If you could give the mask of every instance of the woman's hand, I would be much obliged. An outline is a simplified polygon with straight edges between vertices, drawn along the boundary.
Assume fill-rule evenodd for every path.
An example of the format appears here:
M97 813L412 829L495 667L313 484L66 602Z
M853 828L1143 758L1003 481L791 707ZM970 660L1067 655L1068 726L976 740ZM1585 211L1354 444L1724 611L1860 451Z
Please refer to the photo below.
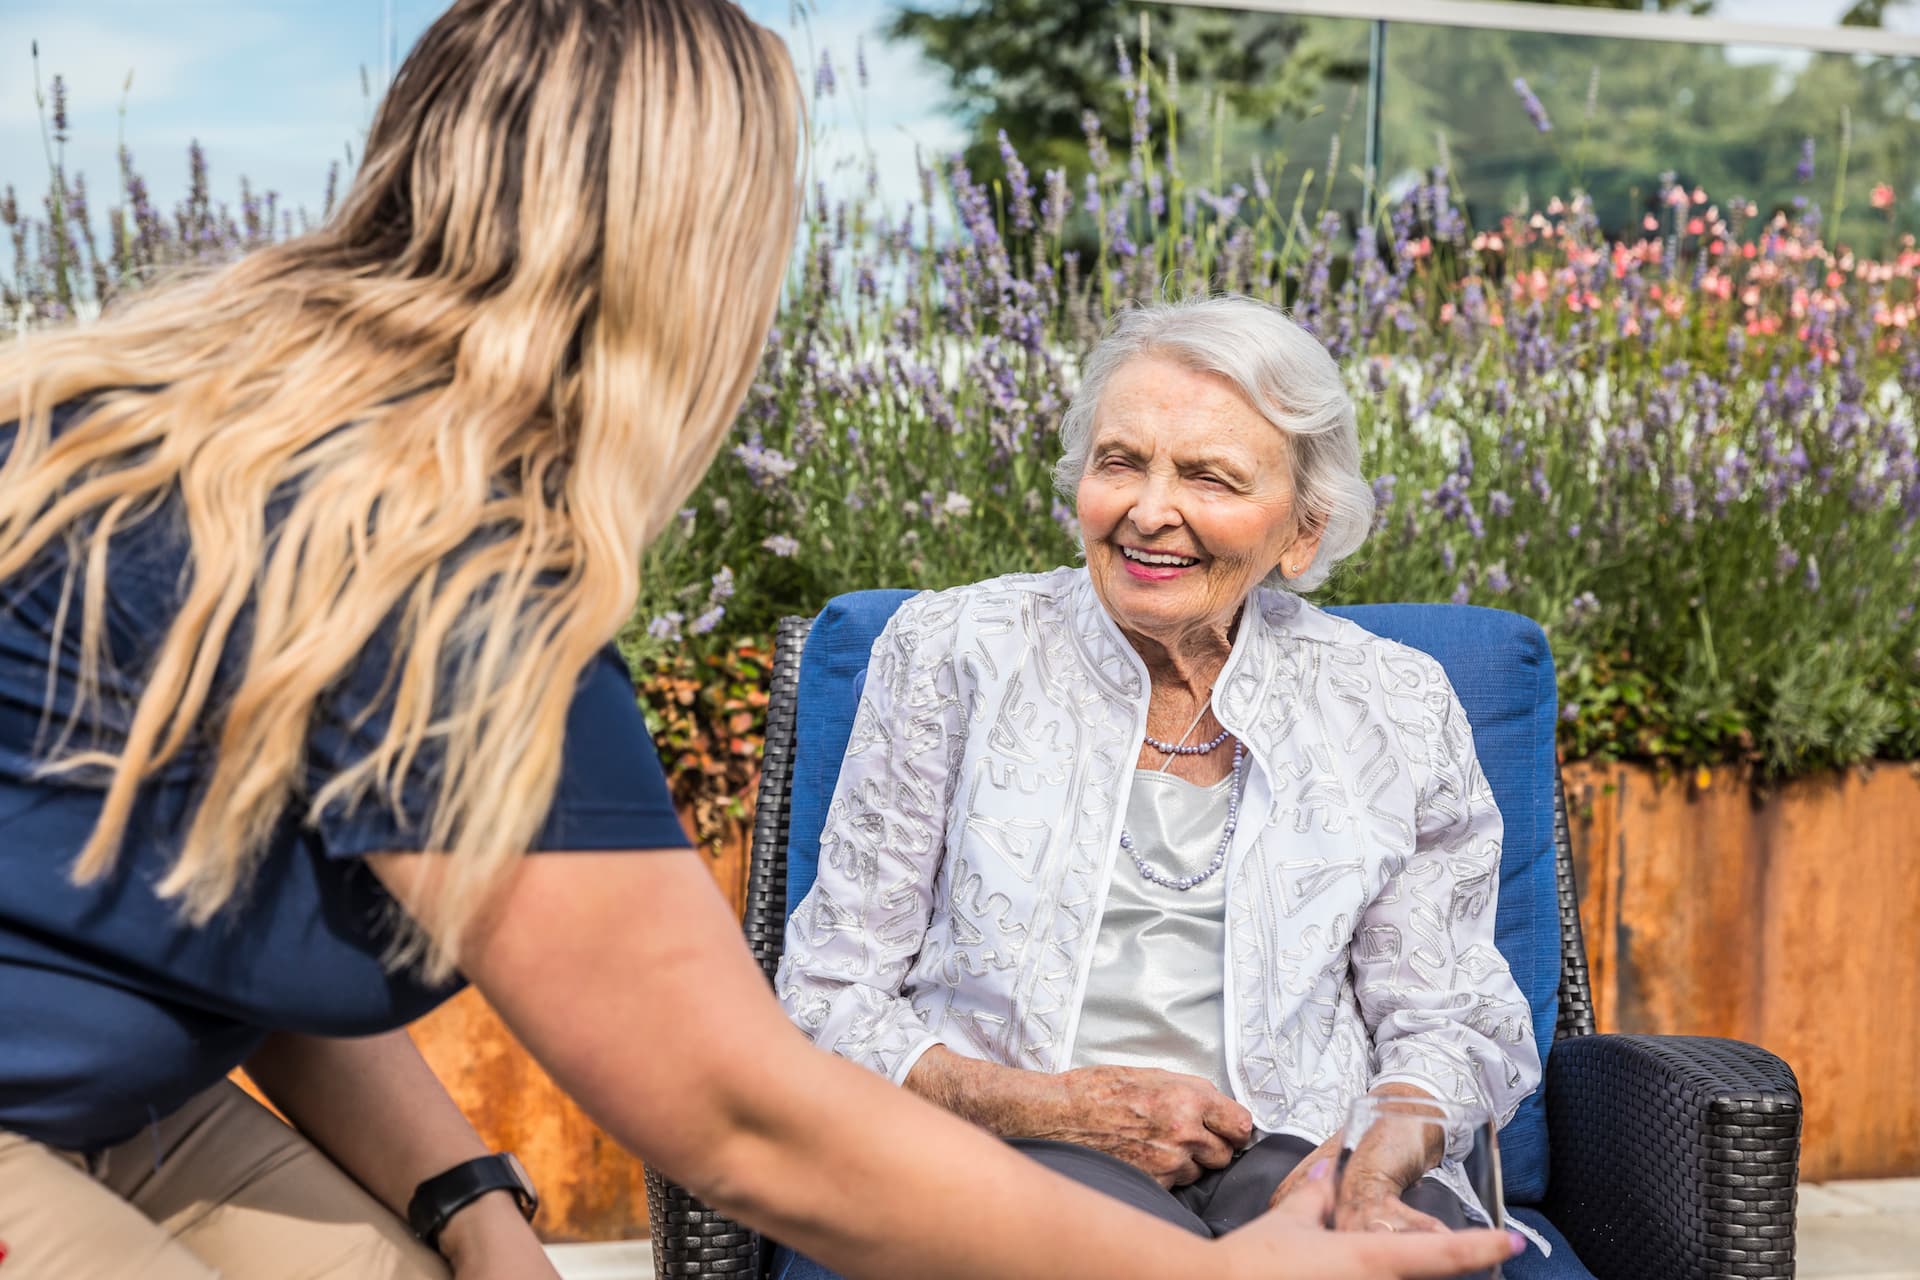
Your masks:
M1201 1077L1151 1068L1100 1066L1071 1070L1058 1077L1067 1097L1060 1130L1032 1135L1067 1141L1109 1153L1154 1177L1161 1185L1169 1188L1194 1182L1205 1169L1224 1168L1252 1137L1252 1117L1246 1108Z
M1324 1224L1335 1211L1332 1158L1316 1157L1301 1166L1309 1170L1273 1210L1216 1242L1225 1256L1221 1276L1240 1277L1285 1275L1292 1280L1424 1280L1485 1270L1518 1254L1525 1243L1516 1233L1485 1230L1358 1235L1324 1230Z

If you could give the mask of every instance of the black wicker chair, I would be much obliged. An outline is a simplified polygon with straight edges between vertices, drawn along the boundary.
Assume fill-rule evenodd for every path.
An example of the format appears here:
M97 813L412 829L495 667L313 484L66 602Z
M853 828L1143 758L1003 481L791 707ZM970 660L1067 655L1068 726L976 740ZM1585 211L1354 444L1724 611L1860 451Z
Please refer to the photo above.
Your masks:
M1541 1208L1600 1280L1742 1280L1793 1276L1797 1170L1802 1116L1798 1085L1788 1064L1763 1049L1737 1041L1697 1037L1596 1034L1562 788L1556 794L1554 839L1562 940L1559 1014L1545 1082L1551 1160L1550 1188ZM763 772L758 795L744 929L750 946L770 982L782 954L786 912L786 847L801 653L812 619L786 618L778 630ZM771 1252L761 1238L649 1169L647 1179L655 1274L662 1277L765 1276Z

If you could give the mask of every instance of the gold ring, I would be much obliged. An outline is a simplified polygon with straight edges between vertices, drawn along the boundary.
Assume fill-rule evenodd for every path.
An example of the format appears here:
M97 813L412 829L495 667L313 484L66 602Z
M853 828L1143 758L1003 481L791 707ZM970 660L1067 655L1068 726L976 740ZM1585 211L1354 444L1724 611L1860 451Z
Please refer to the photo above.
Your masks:
M1383 1219L1373 1219L1369 1225L1382 1227L1389 1232L1397 1232L1398 1228L1396 1224Z

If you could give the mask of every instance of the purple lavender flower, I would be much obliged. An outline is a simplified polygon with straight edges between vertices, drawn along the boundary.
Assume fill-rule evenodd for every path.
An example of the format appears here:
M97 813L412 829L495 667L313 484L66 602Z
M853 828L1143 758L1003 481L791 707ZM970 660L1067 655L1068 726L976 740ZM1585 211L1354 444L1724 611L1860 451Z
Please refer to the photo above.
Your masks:
M684 621L684 615L677 611L670 611L657 616L650 621L647 628L647 634L655 640L671 643L678 643L683 639L682 628Z
M1546 134L1552 130L1552 125L1543 105L1523 77L1516 77L1513 82L1513 88L1520 99L1525 112L1539 134Z
M714 606L701 614L692 621L688 628L693 634L702 635L711 633L725 616L724 606Z
M1050 239L1058 239L1073 205L1065 169L1050 169L1046 171L1046 193L1041 202L1042 234Z
M1580 703L1567 703L1561 710L1559 719L1563 722L1571 724L1577 722L1580 714Z
M758 439L733 448L733 455L741 461L756 489L775 484L791 475L799 465L778 451L764 447Z
M1503 562L1495 565L1488 570L1485 581L1489 590L1496 594L1505 594L1511 589L1511 581Z
M1497 518L1503 518L1511 515L1514 507L1513 499L1503 491L1495 490L1489 494L1488 503L1490 514Z
M814 89L817 97L830 97L834 95L837 83L830 52L823 50L820 59L816 73Z
M69 140L68 97L67 88L63 76L55 74L51 81L51 101L52 139L56 145L63 145Z
M1015 229L1021 232L1031 231L1035 224L1033 197L1034 191L1027 168L1019 158L1004 129L998 131L999 151L1006 169L1009 193L1012 199L1012 215Z
M1109 163L1110 157L1104 130L1098 117L1091 109L1083 110L1081 118L1083 133L1088 150L1089 164L1092 171L1088 177L1089 184L1094 182L1094 176L1104 171Z
M1460 580L1450 598L1452 604L1463 605L1469 603L1471 599L1471 593L1468 583L1464 580Z
M1795 179L1802 184L1812 181L1815 173L1815 141L1810 135L1803 139L1799 161L1795 170Z
M786 534L773 534L762 540L761 547L779 557L790 558L797 554L800 548L798 541Z
M855 47L855 62L857 85L863 91L869 87L870 81L868 66L864 50L864 40L863 36L857 36Z

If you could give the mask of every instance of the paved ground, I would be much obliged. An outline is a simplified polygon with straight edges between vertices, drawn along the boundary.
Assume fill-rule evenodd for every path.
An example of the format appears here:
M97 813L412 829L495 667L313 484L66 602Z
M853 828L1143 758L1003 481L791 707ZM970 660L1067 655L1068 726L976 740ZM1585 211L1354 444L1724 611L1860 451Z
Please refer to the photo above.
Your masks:
M1811 1184L1800 1188L1797 1259L1797 1280L1920 1280L1920 1178ZM651 1280L650 1246L644 1241L622 1243L554 1246L549 1250L565 1280Z
M1797 1231L1797 1274L1800 1280L1920 1280L1920 1178L1876 1181L1846 1181L1801 1187Z

